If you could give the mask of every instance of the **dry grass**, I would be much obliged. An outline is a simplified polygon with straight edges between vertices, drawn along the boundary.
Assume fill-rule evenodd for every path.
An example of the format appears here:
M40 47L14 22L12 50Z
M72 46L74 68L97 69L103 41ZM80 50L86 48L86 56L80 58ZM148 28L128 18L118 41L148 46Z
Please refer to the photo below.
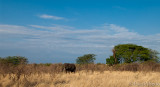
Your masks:
M103 72L81 71L79 72L67 74L66 73L52 74L43 73L39 74L32 74L26 77L23 75L22 74L18 80L16 80L17 77L13 74L9 75L8 73L6 76L1 75L0 78L0 86L3 87L136 87L140 86L145 87L160 87L160 73L158 72L139 72L121 71L105 71Z
M76 73L67 73L62 72L62 64L31 64L14 66L12 65L6 65L0 64L0 87L140 87L160 87L160 64L149 62L150 63L138 64L135 63L131 64L125 64L113 66L109 66L104 64L96 64L80 65L76 65Z

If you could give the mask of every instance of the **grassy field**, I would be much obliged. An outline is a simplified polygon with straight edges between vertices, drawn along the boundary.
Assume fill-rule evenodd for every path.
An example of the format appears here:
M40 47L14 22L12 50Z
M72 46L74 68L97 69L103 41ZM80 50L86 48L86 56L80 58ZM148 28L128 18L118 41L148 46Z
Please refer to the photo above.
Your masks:
M81 71L79 72L67 74L66 73L52 74L43 73L39 74L32 74L28 76L23 75L22 74L18 80L16 80L17 76L13 74L8 74L5 76L1 75L0 78L0 87L160 87L160 73L158 72L139 72L121 71L109 71L99 72L93 71L95 72L89 71Z
M136 64L137 63L129 64L124 64L113 66L109 66L105 64L94 64L80 65L76 64L76 73L66 73L62 72L62 68L63 64L32 64L20 65L14 66L16 65L9 65L1 64L0 71L0 87L160 87L160 64L152 63L148 62L150 63Z

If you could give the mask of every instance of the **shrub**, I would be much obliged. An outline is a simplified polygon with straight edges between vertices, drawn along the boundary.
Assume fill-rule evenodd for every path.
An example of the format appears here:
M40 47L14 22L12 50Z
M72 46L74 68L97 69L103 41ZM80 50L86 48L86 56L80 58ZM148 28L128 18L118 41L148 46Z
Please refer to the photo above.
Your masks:
M24 57L18 56L7 56L9 57L1 58L0 59L0 63L3 64L11 64L16 65L23 64L27 64L28 63L28 59Z

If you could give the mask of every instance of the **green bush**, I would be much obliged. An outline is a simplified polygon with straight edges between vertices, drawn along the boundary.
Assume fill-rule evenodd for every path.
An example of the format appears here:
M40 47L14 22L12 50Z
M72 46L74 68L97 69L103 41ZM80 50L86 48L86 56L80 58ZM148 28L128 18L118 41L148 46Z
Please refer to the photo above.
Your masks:
M0 63L3 64L11 64L16 65L23 64L27 64L28 63L28 59L24 57L18 56L7 56L9 57L1 58L0 59Z
M94 54L86 54L82 56L81 56L76 59L76 63L79 64L87 64L94 63L94 60L96 60L95 56L97 55Z

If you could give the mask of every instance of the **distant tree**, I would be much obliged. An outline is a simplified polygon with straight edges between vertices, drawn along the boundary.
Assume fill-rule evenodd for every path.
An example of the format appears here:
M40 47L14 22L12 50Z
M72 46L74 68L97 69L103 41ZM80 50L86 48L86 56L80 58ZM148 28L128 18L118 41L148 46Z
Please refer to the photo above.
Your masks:
M1 58L0 59L0 63L7 64L19 65L20 64L27 64L28 63L28 59L24 57L18 56L7 56L9 57Z
M38 64L44 66L42 65L46 66L49 66L53 64L51 63L42 63Z
M113 56L110 56L110 58L106 59L106 63L111 63L108 61L112 61L111 65L113 62L114 64L121 63L127 63L138 62L142 62L150 60L154 61L158 61L159 57L157 56L159 53L157 51L146 48L142 46L140 46L133 44L120 44L116 46L112 49L114 50L113 52ZM114 63L113 61L114 59Z
M79 64L85 64L94 63L94 60L96 60L95 56L97 55L94 54L86 54L82 56L81 56L76 59L76 63Z
M114 65L115 63L115 58L113 56L109 56L111 57L106 59L106 64L110 65Z
M104 63L102 63L98 62L97 65L104 65Z

